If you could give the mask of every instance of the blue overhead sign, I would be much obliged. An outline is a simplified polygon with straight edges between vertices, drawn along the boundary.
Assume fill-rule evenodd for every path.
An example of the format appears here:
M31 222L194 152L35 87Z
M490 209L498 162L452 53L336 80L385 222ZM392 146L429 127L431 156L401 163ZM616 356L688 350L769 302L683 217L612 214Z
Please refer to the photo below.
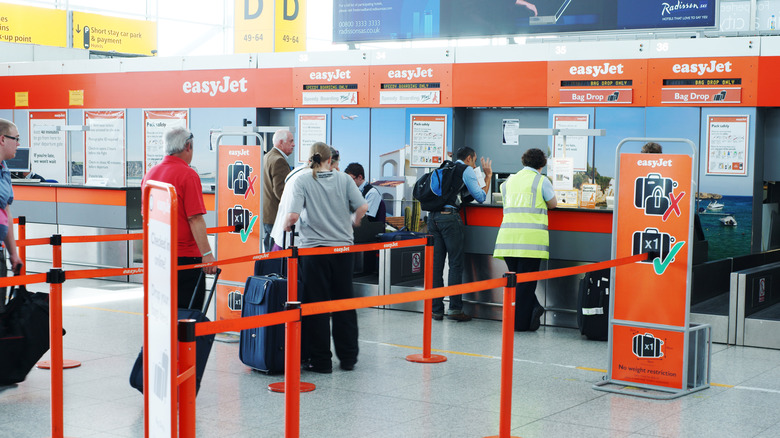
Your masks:
M375 1L353 0L334 0L334 42L352 42L515 35L576 32L652 29L705 28L714 26L718 0L495 0L490 2L475 0L393 0Z

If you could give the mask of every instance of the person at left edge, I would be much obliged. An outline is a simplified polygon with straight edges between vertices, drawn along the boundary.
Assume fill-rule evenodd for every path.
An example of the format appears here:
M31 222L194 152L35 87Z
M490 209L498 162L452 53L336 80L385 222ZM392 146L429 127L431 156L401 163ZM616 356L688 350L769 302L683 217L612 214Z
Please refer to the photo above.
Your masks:
M262 168L263 202L263 222L264 236L263 241L264 251L271 251L273 246L272 230L285 185L285 179L291 170L287 158L293 151L295 145L292 133L284 128L276 131L273 137L273 148L264 155Z
M185 128L175 127L165 133L165 156L161 162L150 169L143 178L142 187L146 186L147 182L151 180L167 183L174 186L178 201L178 240L177 245L179 266L213 262L216 260L208 241L204 215L206 211L203 199L201 181L196 171L189 166L194 154L193 134ZM199 268L178 271L178 307L186 309L195 293L193 308L198 309L202 308L205 295L205 282L201 282L197 291L194 290L199 276ZM206 274L216 274L217 266L208 266L203 268Z
M4 161L14 158L20 143L20 136L16 125L10 121L4 119L0 119L0 160L3 160L0 164L0 241L3 241L8 252L11 263L12 269L17 272L21 269L22 261L18 255L13 226L12 214L9 207L13 203L14 197L10 173ZM5 302L5 287L0 292L0 308L4 308ZM0 256L3 266L5 266L4 251Z

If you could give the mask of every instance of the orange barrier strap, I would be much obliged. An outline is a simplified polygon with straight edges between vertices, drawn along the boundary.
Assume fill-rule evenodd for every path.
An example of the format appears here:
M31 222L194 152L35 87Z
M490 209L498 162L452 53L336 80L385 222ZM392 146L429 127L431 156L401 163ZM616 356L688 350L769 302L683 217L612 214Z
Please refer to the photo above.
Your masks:
M177 385L181 385L182 383L183 382L190 378L194 377L196 373L196 368L197 367L193 366L188 368L182 373L177 375Z
M334 247L299 248L299 256L322 255L369 251L395 248L399 248L419 246L425 246L427 243L427 238L420 238L418 239L378 243L362 244Z
M106 235L84 236L61 236L62 243L75 243L98 242L121 241L142 240L144 234L140 233L133 233L129 234L114 234Z
M646 260L648 259L648 253L642 253L633 256L573 267L566 268L562 268L551 270L517 274L517 282L523 282L536 281L540 280L567 276L624 265Z
M210 322L204 322L196 324L196 336L200 336L231 331L238 331L252 328L269 326L294 321L298 321L301 316L305 316L363 308L420 301L434 298L482 291L506 286L507 282L506 276L501 278L486 280L445 287L386 295L355 298L303 304L300 310L292 310L248 317ZM518 281L529 281L566 276L647 260L648 254L639 254L625 258L594 263L571 268L566 268L522 274L517 274ZM285 250L267 254L284 253L290 250Z
M299 308L294 310L290 310L234 319L197 323L195 326L195 336L201 336L231 331L236 332L243 330L259 327L265 327L300 320L301 313Z
M214 262L178 266L177 270L182 270L195 269L210 266L220 266L251 261L264 260L281 258L292 257L292 252L291 248L286 250L276 251L227 259L222 260L218 260Z
M51 239L48 237L44 238L24 239L16 240L17 247L22 247L40 245L48 245L51 243Z
M21 285L25 285L37 283L46 283L46 273L39 273L41 274L24 275L20 276L6 277L0 277L0 287L9 287Z
M69 280L91 278L106 277L130 275L143 274L144 270L141 266L134 268L117 268L97 269L77 270L65 271L65 279Z
M388 295L373 296L302 304L302 312L303 316L350 310L361 308L379 306L412 302L491 289L506 286L506 278L499 278L463 284L426 290L406 292Z
M332 301L327 301L303 304L302 309L303 316L350 310L368 307L404 303L486 290L506 286L506 278L500 278L426 290L369 297L354 298ZM567 276L636 262L648 259L648 254L639 254L629 257L568 268L563 268L529 273L517 274L517 282L525 282Z
M235 226L231 226L227 226L215 227L207 228L206 232L209 234L214 234L226 232L236 232L236 228Z

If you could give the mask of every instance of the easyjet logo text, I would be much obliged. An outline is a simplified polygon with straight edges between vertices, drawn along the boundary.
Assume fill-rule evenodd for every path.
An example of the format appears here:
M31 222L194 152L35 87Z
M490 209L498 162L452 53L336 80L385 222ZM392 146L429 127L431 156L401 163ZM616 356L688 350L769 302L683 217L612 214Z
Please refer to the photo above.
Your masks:
M729 61L724 63L713 60L708 63L676 64L672 66L672 71L675 73L695 73L701 76L707 73L713 73L732 72L732 62Z
M351 79L351 70L343 70L337 69L334 71L321 71L311 72L309 76L310 80L326 80L328 83L334 80L345 79Z
M569 70L570 75L586 75L594 77L604 74L624 74L623 64L612 65L608 61L602 65L573 66Z
M247 79L242 77L240 80L231 80L230 76L224 76L221 80L185 81L182 86L183 93L203 94L207 94L213 97L218 94L235 93L239 92L244 93L247 91Z
M637 161L637 165L639 166L655 168L656 167L672 167L672 159L664 160L665 159L647 160L641 159Z
M425 69L421 67L417 67L416 69L396 70L392 70L388 71L388 78L395 79L405 79L410 80L420 78L433 78L433 69L429 68Z

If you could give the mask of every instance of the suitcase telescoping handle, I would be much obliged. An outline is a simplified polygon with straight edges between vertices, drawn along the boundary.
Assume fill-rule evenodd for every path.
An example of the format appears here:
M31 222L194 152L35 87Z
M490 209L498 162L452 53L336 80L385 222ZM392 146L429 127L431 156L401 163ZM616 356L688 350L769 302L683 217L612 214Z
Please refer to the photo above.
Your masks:
M214 294L218 279L222 269L218 267L208 296L201 311L205 314L209 306L211 301ZM188 306L189 309L192 309L197 291L199 288L201 282L205 277L205 271L201 270L197 281L195 286L191 300Z

